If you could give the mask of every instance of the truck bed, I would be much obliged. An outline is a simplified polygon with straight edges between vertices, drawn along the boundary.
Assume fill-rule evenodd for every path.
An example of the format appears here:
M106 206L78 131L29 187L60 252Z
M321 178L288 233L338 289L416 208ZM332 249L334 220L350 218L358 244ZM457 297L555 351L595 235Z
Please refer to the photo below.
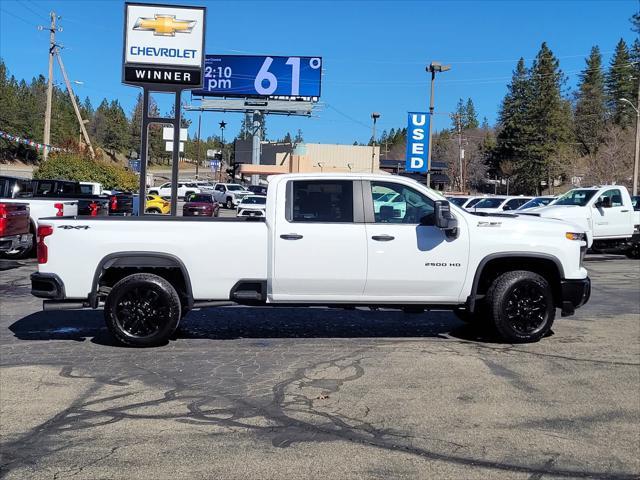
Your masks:
M86 298L93 283L93 277L101 261L111 254L127 252L149 252L179 258L191 277L199 279L193 285L193 299L226 299L238 279L267 279L267 226L265 222L231 218L170 217L146 216L137 217L51 217L40 220L39 225L53 225L53 234L47 237L45 242L48 247L48 262L39 266L39 272L59 273L66 289L66 298ZM70 268L65 263L74 258L83 268Z

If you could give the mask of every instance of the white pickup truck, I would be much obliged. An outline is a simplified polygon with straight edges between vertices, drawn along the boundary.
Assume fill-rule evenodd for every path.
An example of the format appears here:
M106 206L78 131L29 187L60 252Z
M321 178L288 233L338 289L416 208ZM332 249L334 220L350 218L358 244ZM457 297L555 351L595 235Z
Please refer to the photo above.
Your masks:
M640 258L640 211L634 211L634 206L628 191L624 186L616 185L606 185L573 189L556 199L548 206L528 210L522 213L548 218L553 218L567 221L580 226L586 232L589 246L596 251L625 253L631 258Z
M219 203L228 209L232 209L238 206L245 197L254 194L249 190L245 189L242 185L229 183L216 183L213 190L214 199Z
M255 222L232 218L207 219L195 217L51 218L39 221L39 270L32 275L32 294L45 299L44 309L97 307L104 305L106 325L120 343L135 346L161 345L167 341L186 312L194 308L229 304L274 305L376 306L419 311L426 309L452 309L465 321L480 322L496 329L507 342L532 342L548 334L558 309L569 316L590 297L590 281L582 262L586 247L584 232L566 222L504 213L495 215L473 214L451 205L444 197L412 180L389 175L289 174L270 178L265 221ZM392 205L383 205L375 212L373 194L383 192L401 194L405 207L398 213ZM223 239L225 255L219 255L218 239Z

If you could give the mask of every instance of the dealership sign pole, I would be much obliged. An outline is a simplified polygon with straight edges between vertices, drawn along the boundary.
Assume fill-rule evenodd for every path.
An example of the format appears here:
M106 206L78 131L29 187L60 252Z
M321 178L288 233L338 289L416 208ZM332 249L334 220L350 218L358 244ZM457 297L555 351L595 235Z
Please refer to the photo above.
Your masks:
M180 139L181 111L181 90L201 88L203 80L205 27L206 8L185 6L132 3L125 3L122 83L143 88L143 109L141 137L140 170L139 214L144 216L146 195L146 173L148 161L148 145L149 125L153 123L171 124L173 128L171 195L171 215L177 215L177 194ZM173 118L150 117L149 114L150 92L173 92L175 97Z

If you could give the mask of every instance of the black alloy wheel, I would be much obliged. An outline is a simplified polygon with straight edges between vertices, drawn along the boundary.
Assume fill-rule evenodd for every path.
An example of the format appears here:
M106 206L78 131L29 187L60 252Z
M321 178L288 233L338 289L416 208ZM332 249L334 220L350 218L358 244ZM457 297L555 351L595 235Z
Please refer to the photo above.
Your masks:
M522 343L535 342L549 333L555 317L555 305L551 287L547 280L539 274L529 271L511 271L500 275L493 283L486 295L487 308L498 332L504 340L513 343Z
M226 208L229 209L233 209L233 202L231 198L229 197L226 202Z
M539 284L532 282L521 282L512 288L507 297L505 308L505 315L510 326L519 333L525 335L533 335L540 331L544 326L546 322L547 312L547 304L544 293Z
M112 288L105 302L105 319L107 326L116 339L124 345L141 347L162 345L167 342L171 335L176 329L181 316L181 308L179 296L171 284L163 278L153 274L141 273L131 275L121 280Z

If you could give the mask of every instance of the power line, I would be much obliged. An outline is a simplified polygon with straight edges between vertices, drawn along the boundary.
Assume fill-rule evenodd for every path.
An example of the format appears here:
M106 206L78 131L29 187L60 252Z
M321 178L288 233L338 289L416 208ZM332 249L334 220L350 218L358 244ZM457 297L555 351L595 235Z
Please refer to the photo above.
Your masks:
M31 26L36 27L37 27L37 25L26 19L12 12L2 9L0 9L3 13L7 14Z

